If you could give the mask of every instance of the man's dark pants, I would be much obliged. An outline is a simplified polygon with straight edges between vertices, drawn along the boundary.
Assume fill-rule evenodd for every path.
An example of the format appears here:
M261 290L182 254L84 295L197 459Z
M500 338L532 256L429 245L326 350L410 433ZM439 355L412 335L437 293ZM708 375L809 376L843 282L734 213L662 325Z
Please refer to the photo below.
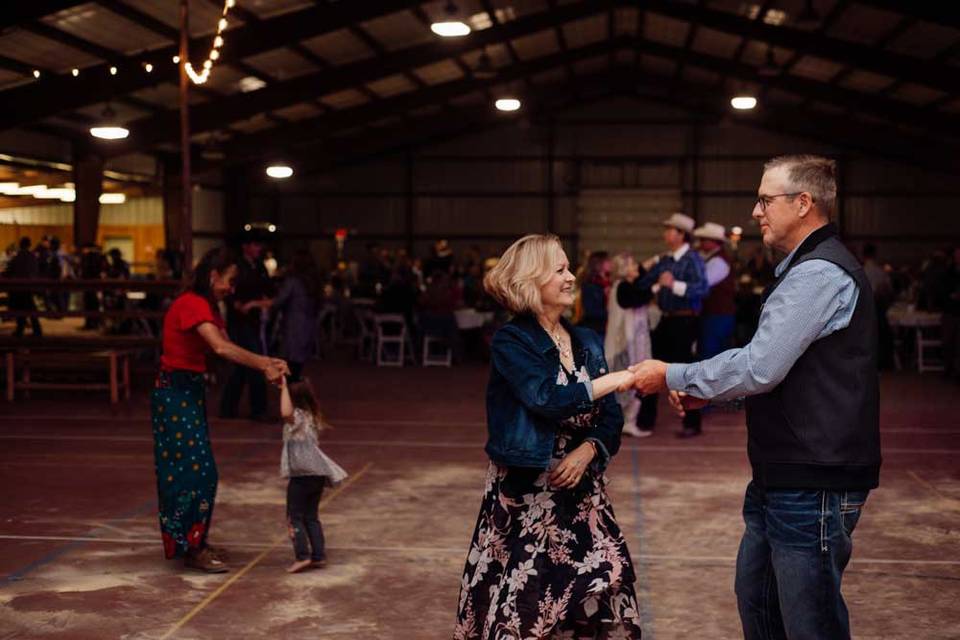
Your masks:
M251 417L256 418L263 416L267 409L267 399L266 382L262 372L235 363L223 390L220 408L220 416L224 418L237 418L239 404L243 393L244 386L249 384L250 396ZM232 340L239 346L254 353L263 354L263 348L258 327L248 323L238 323L230 328L229 333Z
M652 355L656 359L671 363L687 363L696 361L692 351L699 332L698 316L684 315L673 316L665 315L651 335L652 347ZM641 406L636 423L639 428L645 430L652 430L656 422L658 394L643 396ZM683 421L684 429L700 432L701 426L701 411L687 411Z

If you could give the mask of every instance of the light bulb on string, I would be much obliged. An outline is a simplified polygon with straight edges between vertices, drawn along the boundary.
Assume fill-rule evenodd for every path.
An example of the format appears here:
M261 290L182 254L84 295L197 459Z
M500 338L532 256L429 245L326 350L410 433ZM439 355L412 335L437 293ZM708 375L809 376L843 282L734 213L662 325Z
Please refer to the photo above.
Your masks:
M78 77L79 75L79 69L77 68L73 68L71 72L74 77Z
M110 75L114 76L117 74L118 70L116 66L111 66L109 70Z
M153 69L153 65L150 63L145 63L144 68L147 73L151 73Z
M41 74L40 70L36 69L34 69L32 73L34 78L39 79L41 75Z
M199 67L203 70L198 73L192 64L189 60L185 61L184 68L187 75L194 84L202 84L208 81L214 63L221 57L219 49L224 45L224 39L221 34L228 26L227 14L236 4L235 0L225 0L222 15L217 24L217 31L211 48L205 61ZM175 60L179 62L179 55Z

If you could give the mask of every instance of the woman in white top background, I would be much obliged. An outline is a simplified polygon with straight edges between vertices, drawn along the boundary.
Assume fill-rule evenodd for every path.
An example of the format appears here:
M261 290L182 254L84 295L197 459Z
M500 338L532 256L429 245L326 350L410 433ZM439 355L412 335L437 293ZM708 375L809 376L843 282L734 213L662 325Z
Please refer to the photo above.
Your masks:
M612 275L614 279L607 305L607 325L604 340L604 349L611 371L621 370L633 363L641 362L651 357L651 345L648 315L648 305L630 308L623 307L619 304L616 293L621 282L632 283L640 276L640 267L631 254L622 253L615 256L612 261ZM642 435L635 423L642 402L633 389L629 391L617 394L617 399L623 410L624 417L623 434L639 437Z

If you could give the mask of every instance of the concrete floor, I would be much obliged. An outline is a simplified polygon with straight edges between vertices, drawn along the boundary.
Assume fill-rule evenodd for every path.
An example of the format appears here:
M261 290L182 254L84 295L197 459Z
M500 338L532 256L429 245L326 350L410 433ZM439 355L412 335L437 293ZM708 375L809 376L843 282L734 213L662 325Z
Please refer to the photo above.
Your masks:
M343 362L310 367L325 410L334 427L321 446L353 475L339 491L329 493L320 512L329 547L329 567L296 575L283 573L293 554L284 535L284 481L279 477L280 427L237 421L212 421L212 438L222 478L210 540L233 551L230 574L210 576L186 572L162 558L155 513L156 502L144 375L132 403L112 412L102 396L41 395L0 408L0 638L315 638L450 639L461 572L476 516L485 471L483 394L487 371L480 364L451 369L383 369ZM844 581L856 638L960 639L960 429L954 404L959 388L931 375L899 374L883 377L884 464L881 488L872 495L855 535L854 558ZM611 468L612 497L638 569L645 638L661 640L740 638L732 585L734 559L742 526L739 511L748 474L742 413L715 411L706 418L706 436L688 442L673 438L678 422L664 411L655 437L627 442Z

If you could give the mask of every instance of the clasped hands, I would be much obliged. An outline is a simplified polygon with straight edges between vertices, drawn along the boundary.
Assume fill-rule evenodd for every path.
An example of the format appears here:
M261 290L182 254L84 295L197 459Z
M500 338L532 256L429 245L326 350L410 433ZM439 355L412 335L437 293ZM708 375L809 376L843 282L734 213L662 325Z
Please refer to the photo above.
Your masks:
M632 365L623 372L624 378L617 390L623 393L632 389L643 395L647 395L669 391L669 400L671 407L682 417L687 411L701 408L707 404L708 400L697 398L689 395L684 392L669 390L666 383L666 376L668 364L662 361L650 359Z
M284 376L290 375L290 370L285 360L278 358L268 357L263 370L264 375L268 382L278 385L282 384Z

